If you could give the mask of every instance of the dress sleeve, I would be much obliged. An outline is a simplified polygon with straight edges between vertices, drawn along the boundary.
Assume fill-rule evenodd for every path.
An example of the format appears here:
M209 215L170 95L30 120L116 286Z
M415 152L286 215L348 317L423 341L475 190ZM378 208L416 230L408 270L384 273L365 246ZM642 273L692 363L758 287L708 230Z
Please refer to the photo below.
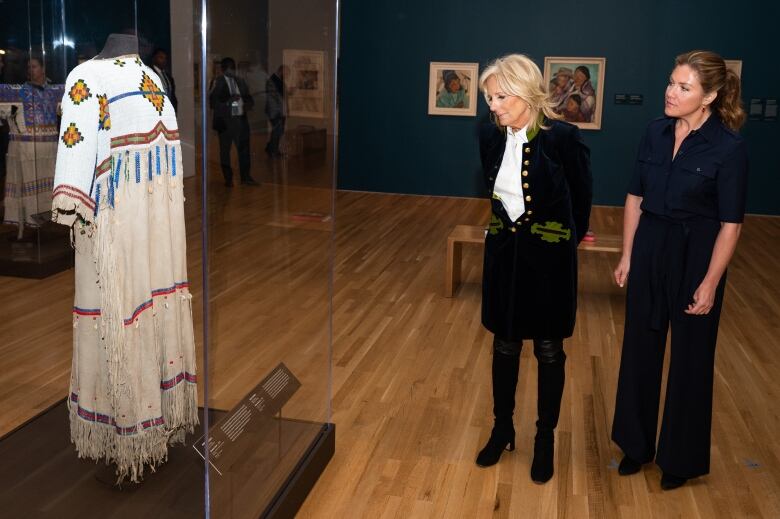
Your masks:
M723 222L741 223L744 218L747 192L748 160L745 140L739 140L733 151L728 156L719 169L717 176L717 196L719 220Z
M91 194L92 184L95 172L98 143L98 130L100 116L99 86L94 76L82 65L72 71L67 79L62 100L62 115L60 127L53 193L52 220L70 227L78 219L88 223L93 223L96 203Z
M569 187L578 244L588 231L592 200L592 176L590 164L590 153L589 149L582 139L579 129L573 126L562 152L564 171Z

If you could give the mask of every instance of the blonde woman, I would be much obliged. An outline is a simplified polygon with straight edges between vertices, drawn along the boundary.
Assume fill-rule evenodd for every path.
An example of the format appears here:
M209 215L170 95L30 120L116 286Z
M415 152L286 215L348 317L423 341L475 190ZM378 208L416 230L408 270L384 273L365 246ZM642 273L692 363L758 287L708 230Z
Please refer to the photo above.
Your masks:
M665 116L650 123L641 142L633 177L625 201L623 255L613 275L621 287L628 281L625 326L612 436L625 454L619 466L620 475L632 475L653 459L662 470L661 487L667 491L683 485L688 479L709 473L713 374L717 332L726 279L726 269L737 243L745 210L748 166L746 142L736 133L746 119L740 97L740 79L717 54L707 51L693 51L677 56L665 94ZM663 418L656 451L656 435L666 335L672 326L670 362Z
M542 484L553 476L554 430L557 425L565 379L563 339L572 336L576 310L577 269L576 248L587 231L591 204L592 183L588 149L582 140L578 128L560 120L538 67L526 55L514 54L497 59L486 67L480 78L480 87L491 110L494 123L483 128L480 137L481 160L492 206L492 216L485 243L483 278L482 323L494 335L492 369L494 425L489 439L475 462L484 467L496 464L504 450L515 450L513 416L522 340L532 340L538 364L538 414L531 479Z

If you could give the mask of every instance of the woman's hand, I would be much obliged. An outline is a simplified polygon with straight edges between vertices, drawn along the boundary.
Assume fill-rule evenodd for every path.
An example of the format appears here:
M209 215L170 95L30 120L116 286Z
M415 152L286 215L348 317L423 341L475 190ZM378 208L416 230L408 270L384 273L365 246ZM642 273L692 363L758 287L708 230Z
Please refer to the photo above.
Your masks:
M630 257L625 255L620 258L621 259L614 271L614 278L616 283L622 288L628 276L630 268Z
M713 307L714 303L716 288L717 286L705 280L698 287L693 296L693 303L689 304L686 310L684 310L686 314L693 315L707 315Z

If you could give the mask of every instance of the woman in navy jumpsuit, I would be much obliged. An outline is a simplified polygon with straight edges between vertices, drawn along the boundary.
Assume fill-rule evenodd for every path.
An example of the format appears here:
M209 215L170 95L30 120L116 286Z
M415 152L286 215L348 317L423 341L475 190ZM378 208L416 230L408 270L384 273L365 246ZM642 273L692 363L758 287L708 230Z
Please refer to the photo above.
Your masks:
M726 268L736 246L745 209L747 174L746 142L735 132L746 119L740 101L740 79L725 67L722 57L708 51L694 51L678 56L666 90L665 116L650 123L640 144L635 170L627 195L624 217L624 254L614 274L620 287L627 281L626 318L612 437L625 454L618 469L621 476L639 472L642 464L654 460L662 470L661 487L666 490L676 488L691 478L709 473L712 396L715 346L726 278ZM656 446L656 435L666 334L671 326L671 355L661 432Z

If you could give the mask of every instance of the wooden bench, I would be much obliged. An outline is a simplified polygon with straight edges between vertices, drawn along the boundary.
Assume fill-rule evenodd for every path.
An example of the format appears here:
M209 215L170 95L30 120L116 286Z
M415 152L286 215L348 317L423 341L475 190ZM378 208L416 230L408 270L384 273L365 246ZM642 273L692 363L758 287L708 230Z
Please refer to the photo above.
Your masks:
M462 247L463 243L472 243L484 246L485 232L485 226L457 225L447 238L447 249L445 269L445 297L452 297L460 282L461 269ZM579 246L579 251L608 252L620 253L622 249L622 237L618 235L597 235L595 241L582 241Z

